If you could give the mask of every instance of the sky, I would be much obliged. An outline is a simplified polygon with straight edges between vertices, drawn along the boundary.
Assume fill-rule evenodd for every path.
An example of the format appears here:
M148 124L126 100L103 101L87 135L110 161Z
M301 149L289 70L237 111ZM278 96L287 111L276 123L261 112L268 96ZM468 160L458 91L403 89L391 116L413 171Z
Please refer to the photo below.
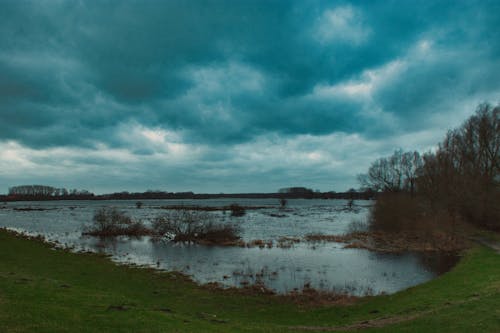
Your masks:
M283 187L302 186L323 191L340 191L360 187L355 178L379 157L389 155L396 149L431 151L449 130L460 125L483 102L498 104L500 95L500 1L242 1L55 1L2 0L0 14L0 193L6 193L9 187L28 183L83 189L98 193L156 190L204 193L274 192Z

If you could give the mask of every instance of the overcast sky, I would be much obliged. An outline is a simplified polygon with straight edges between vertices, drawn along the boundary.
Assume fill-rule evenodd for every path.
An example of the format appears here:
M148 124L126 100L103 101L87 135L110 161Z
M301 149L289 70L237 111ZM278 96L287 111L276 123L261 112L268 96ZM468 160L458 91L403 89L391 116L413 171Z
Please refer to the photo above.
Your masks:
M0 192L6 193L9 186L34 183L91 190L96 193L156 189L169 191L222 192L273 192L285 186L304 186L323 191L357 188L356 175L366 170L372 160L398 149L426 151L433 148L449 130L464 121L482 101L497 104L500 100L500 1L292 1L0 1Z

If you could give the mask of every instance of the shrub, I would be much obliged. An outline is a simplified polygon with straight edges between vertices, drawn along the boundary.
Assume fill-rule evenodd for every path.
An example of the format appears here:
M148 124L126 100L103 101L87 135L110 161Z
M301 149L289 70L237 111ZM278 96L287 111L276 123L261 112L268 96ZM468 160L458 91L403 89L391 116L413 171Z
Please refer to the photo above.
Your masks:
M202 221L209 219L208 214L184 210L179 210L177 211L172 211L156 218L152 223L153 232L158 236L163 236L182 237L180 235L185 235L188 237L192 237L201 231Z
M405 193L385 193L380 195L372 209L371 220L371 226L372 231L399 232L407 230L415 225L417 219L420 214L418 207L418 201Z
M420 196L412 196L408 193L385 193L380 195L372 209L370 229L376 232L380 231L396 233L405 232L409 232L416 235L425 235L430 236L434 234L445 233L455 233L463 220L459 216L445 209L433 209L426 199Z
M160 237L165 236L171 237L174 242L190 242L210 244L233 245L240 239L239 235L239 229L234 225L215 223L212 216L205 212L193 211L173 211L168 214L161 216L155 219L152 224L153 231L155 235Z
M350 198L349 200L348 198L347 204L347 208L348 210L352 210L354 205L354 199Z
M240 240L239 232L238 228L233 225L221 224L208 224L202 232L198 234L197 239L199 243L215 244L226 245L232 245Z
M237 217L244 216L246 212L245 208L237 204L231 204L229 207L229 208L231 211L231 216L235 216Z
M101 208L96 211L93 218L93 224L85 229L83 233L84 235L99 236L118 236L122 235L133 236L140 236L147 235L151 233L149 229L145 227L141 221L133 221L130 217L114 208L104 207L106 208Z
M288 201L287 203L287 199L283 198L280 198L280 208L284 209L287 205Z

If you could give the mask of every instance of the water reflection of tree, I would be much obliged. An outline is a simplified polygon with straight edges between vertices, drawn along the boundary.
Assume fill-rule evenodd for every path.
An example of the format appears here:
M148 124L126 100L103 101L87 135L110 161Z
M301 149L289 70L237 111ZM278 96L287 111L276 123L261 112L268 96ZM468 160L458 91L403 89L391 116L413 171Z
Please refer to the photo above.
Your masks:
M417 256L419 262L425 269L439 275L448 272L458 262L459 258L458 254L454 253L438 253L432 252L434 253L418 253Z
M438 275L448 272L452 268L454 267L460 258L457 253L437 252L415 252L393 253L387 253L371 252L369 257L374 260L378 260L383 261L389 259L400 259L406 257L406 261L411 257L415 257L419 265L424 269Z
M95 241L93 245L97 252L99 253L103 253L108 252L111 250L112 253L115 253L117 249L117 242L116 237L94 237Z

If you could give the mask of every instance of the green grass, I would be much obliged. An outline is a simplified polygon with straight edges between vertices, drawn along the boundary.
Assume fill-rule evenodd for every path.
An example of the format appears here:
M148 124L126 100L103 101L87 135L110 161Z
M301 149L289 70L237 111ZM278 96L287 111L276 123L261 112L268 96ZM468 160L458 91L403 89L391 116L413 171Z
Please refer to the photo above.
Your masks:
M343 326L367 321L367 331L410 332L500 332L500 255L485 247L477 247L470 250L452 271L428 283L392 295L365 298L350 306L300 306L276 296L246 296L236 292L211 291L196 285L177 274L159 273L152 270L115 265L106 258L98 255L76 254L52 249L46 244L17 237L0 230L0 332L289 332L293 326L299 331L298 327Z

